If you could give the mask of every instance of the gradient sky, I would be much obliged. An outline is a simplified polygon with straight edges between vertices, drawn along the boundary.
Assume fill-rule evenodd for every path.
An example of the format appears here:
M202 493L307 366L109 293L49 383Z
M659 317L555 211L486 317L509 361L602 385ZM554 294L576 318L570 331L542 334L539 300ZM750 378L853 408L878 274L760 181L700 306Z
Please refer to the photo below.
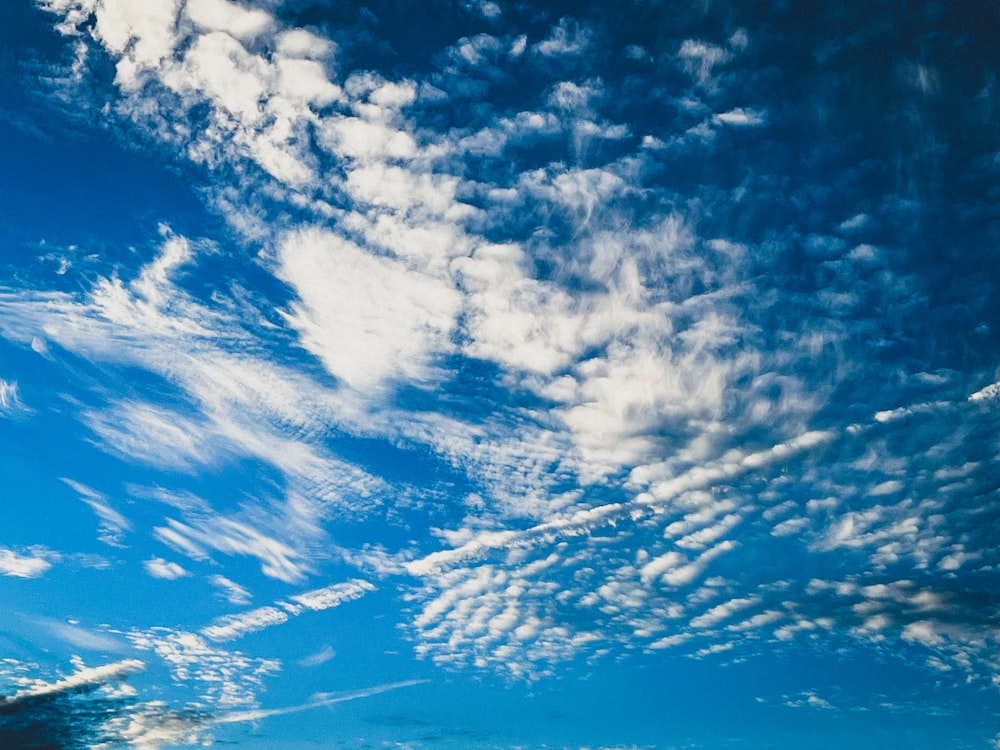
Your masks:
M403 750L1000 749L1000 10L995 2L632 0L618 2L214 0L6 0L0 10L0 687L0 745L6 750L173 750L219 744L243 750L398 748Z

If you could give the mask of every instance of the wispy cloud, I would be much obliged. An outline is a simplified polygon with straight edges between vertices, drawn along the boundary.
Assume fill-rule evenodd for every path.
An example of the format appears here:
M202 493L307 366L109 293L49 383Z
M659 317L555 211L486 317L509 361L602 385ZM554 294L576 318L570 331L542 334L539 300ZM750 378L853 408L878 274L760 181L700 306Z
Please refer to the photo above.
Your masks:
M107 498L95 490L71 479L63 478L62 480L78 494L83 502L90 506L97 516L100 522L100 540L112 546L121 546L124 535L133 529L131 522L109 504Z
M225 597L231 604L238 605L244 605L249 604L252 599L252 595L247 589L231 580L219 574L215 574L209 578L210 582L220 590Z
M37 617L30 617L29 622L39 626L61 640L71 645L75 648L110 653L124 653L128 651L128 646L124 641L102 629L84 627L75 621L66 621Z
M323 611L357 599L376 588L370 583L361 579L348 582L335 584L289 597L289 600L276 602L275 606L267 606L236 614L224 616L201 630L201 634L214 641L226 641L241 637L246 634L287 622L290 616L298 616L304 611Z
M394 690L426 684L428 680L408 680L339 693L317 693L310 702L301 705L267 710L258 710L242 712L235 712L217 717L215 724L224 724L240 722L257 721L261 719L309 710L313 708L333 705L338 703L362 699Z
M51 683L39 683L18 691L13 695L0 698L0 711L8 712L11 708L29 703L34 699L49 697L61 693L75 692L96 687L112 680L120 680L132 674L142 671L146 668L145 663L137 659L128 659L98 667L84 668L67 677Z
M21 408L22 406L18 393L18 387L16 382L12 382L0 379L0 413L8 413L13 412Z
M328 662L336 656L336 652L331 646L327 645L319 650L300 659L298 663L302 666L309 668L319 666Z

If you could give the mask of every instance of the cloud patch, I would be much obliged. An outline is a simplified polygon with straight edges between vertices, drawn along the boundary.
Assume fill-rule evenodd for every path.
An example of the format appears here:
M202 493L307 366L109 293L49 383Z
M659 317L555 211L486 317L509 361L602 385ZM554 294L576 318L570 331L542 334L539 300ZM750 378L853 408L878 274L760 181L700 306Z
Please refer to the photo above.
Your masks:
M55 556L49 551L40 547L29 548L26 554L4 547L0 547L0 574L11 577L26 579L39 578L52 568L52 560Z

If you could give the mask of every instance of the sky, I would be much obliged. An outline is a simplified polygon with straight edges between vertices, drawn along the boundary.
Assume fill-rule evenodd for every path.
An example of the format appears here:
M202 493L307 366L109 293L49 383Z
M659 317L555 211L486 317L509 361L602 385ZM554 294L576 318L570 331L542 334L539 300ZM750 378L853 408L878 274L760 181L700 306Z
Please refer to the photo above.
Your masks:
M343 749L462 750L1000 749L1000 9L995 2L626 0L617 3L501 0L184 0L6 0L0 21L0 746L17 750Z

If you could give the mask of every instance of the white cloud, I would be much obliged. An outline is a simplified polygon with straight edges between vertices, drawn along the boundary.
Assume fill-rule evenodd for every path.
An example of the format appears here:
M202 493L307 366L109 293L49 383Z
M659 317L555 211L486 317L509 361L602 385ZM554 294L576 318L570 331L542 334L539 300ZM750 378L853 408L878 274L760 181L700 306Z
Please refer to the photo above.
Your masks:
M230 603L236 605L247 605L252 599L252 595L247 589L231 580L219 574L215 574L209 578L210 582L219 589Z
M905 486L903 482L899 480L887 480L872 487L868 490L868 494L872 496L878 496L891 495L899 492Z
M320 145L330 152L340 156L363 161L382 159L402 159L414 157L417 153L417 144L410 134L391 127L381 122L354 117L325 118L318 128L318 138Z
M771 631L775 640L834 628L811 597L835 596L860 639L887 637L895 628L919 643L932 641L933 592L853 588L786 594L712 574L750 546L801 543L813 555L862 551L872 569L911 559L923 571L954 571L971 559L947 529L940 503L895 498L911 465L882 466L865 480L879 507L847 493L839 467L816 467L809 452L872 427L806 431L824 396L810 391L798 366L854 334L802 319L802 332L761 330L760 307L774 307L752 270L764 249L696 233L728 216L711 195L673 196L643 177L675 142L664 132L643 136L639 152L591 169L555 163L520 173L506 162L511 144L558 143L582 163L595 163L588 138L626 138L631 128L602 120L603 84L578 78L532 93L552 111L496 114L475 132L434 133L414 105L433 91L427 82L360 73L335 81L335 46L312 31L285 28L263 9L221 0L143 4L135 0L45 0L64 33L89 34L115 59L122 98L110 108L195 162L239 182L218 187L212 199L263 251L263 265L292 288L284 322L343 388L283 366L265 343L276 322L247 310L286 302L232 299L220 291L210 304L183 290L184 274L205 249L168 233L158 256L129 283L112 276L78 297L11 290L0 297L4 336L126 368L142 367L177 388L175 401L128 400L85 407L82 417L111 452L166 470L191 469L249 455L281 472L282 494L237 513L185 508L155 528L154 537L196 561L215 553L254 557L267 577L298 584L320 566L315 553L326 522L340 512L363 515L389 487L334 456L329 443L361 436L429 453L476 484L468 517L439 532L440 550L421 539L405 551L343 552L386 573L418 576L417 649L445 664L495 665L521 675L540 674L554 660L636 641L652 649L690 645L694 655L708 655ZM396 385L431 386L448 380L444 361L455 355L489 362L498 374L483 386L538 405L513 407L485 398L493 412L478 420L409 412L391 398ZM739 29L724 47L689 38L680 44L676 58L696 84L679 104L704 132L765 125L767 110L717 107L713 96L727 81L719 72L750 40ZM298 595L209 625L201 635L230 638L362 595L371 585L356 581ZM269 669L216 652L198 635L161 631L141 636L181 673L218 661L259 676ZM488 75L528 49L527 37L463 39L441 58ZM534 66L560 67L553 57L584 55L594 36L587 27L565 18L528 54ZM880 430L937 413L946 402L905 403L874 415ZM827 248L871 269L882 251L837 240ZM0 566L38 576L50 562L0 551ZM213 673L222 686L214 700L251 700L250 684ZM803 497L784 467L818 498L768 516L776 497ZM135 732L149 742L171 722L153 710ZM288 209L279 230L254 215L266 200ZM680 630L722 626L733 642L719 645ZM108 528L126 524L104 500L87 495ZM235 604L248 601L247 591L220 576L212 580ZM826 233L863 231L869 214L857 214ZM833 289L827 305L851 305L858 295ZM668 215L636 220L636 205L655 205ZM734 623L735 613L760 601L762 612ZM771 335L781 339L780 353L758 350ZM969 397L982 402L998 395L994 384ZM0 410L14 396L0 380ZM735 528L756 545L735 546ZM948 481L972 481L989 466ZM475 181L500 170L496 184ZM745 497L750 481L764 488Z
M203 745L211 741L207 733L207 717L192 711L183 712L172 710L162 701L149 701L137 705L123 715L110 717L101 727L108 736L116 738L115 745L119 746L122 741L135 750L159 750L164 747ZM112 743L98 743L93 746L94 750L112 750Z
M564 110L581 114L589 112L591 100L601 95L604 90L596 82L580 85L571 81L564 81L559 83L549 92L548 99L549 106Z
M336 656L335 650L330 645L324 645L321 649L302 658L298 662L301 666L309 668L316 667L328 662Z
M779 537L797 535L810 526L810 522L808 518L799 517L795 518L787 519L775 525L771 530L771 535Z
M225 616L216 620L212 624L201 629L201 634L213 641L226 641L241 637L249 633L265 629L269 627L287 622L289 618L288 614L274 607L266 606L242 613Z
M18 388L17 383L0 379L0 414L5 412L9 413L21 408L21 402L18 393Z
M969 396L969 401L985 401L994 399L1000 397L1000 382L991 384Z
M731 54L721 47L698 40L688 39L683 41L678 53L686 71L702 86L710 86L714 83L713 76L714 68L730 59Z
M192 89L205 96L223 111L236 118L238 123L251 127L260 123L264 114L262 105L267 93L267 71L263 59L248 52L242 44L227 33L216 31L197 37L190 49L186 51L182 68L169 71L165 81L180 94Z
M137 659L127 659L95 668L83 668L69 676L53 683L46 683L39 681L29 687L23 688L11 696L0 697L0 705L10 705L37 698L60 693L76 691L86 686L102 684L109 681L123 679L127 676L144 670L147 664Z
M570 18L563 18L556 26L552 27L550 36L534 45L532 49L539 54L547 57L566 56L576 55L582 53L590 43L591 37L591 32Z
M106 498L100 493L85 485L63 477L62 481L72 488L79 495L81 500L91 507L100 520L100 527L101 533L100 540L112 546L121 546L121 540L125 533L132 529L131 523L123 516L109 505Z
M185 14L198 25L209 30L226 32L241 40L250 40L264 32L272 29L275 24L274 18L265 11L245 6L225 0L187 0L184 9Z
M276 48L278 53L288 58L323 60L331 56L336 48L331 41L313 32L303 28L292 28L280 31L276 37Z
M306 592L290 597L291 602L295 605L281 604L290 612L296 615L301 607L313 611L321 611L338 606L344 602L356 600L367 593L375 590L375 586L367 581L358 579L349 582L331 585L327 587Z
M116 83L127 89L138 86L138 71L155 68L171 55L177 43L176 23L179 6L178 0L165 0L152 6L142 0L101 0L96 5L95 37L114 55L118 56Z
M100 439L100 445L106 450L159 467L190 470L196 465L213 463L217 460L208 429L174 411L146 403L122 402L111 410L90 410L84 414L84 420Z
M943 639L937 632L936 623L926 620L920 620L908 624L903 630L901 636L905 640L918 642L931 647L939 645Z
M48 551L41 548L31 548L27 555L16 552L8 548L0 547L0 574L11 577L15 577L28 579L40 577L53 566L49 559L53 556Z
M752 598L737 598L713 607L703 614L692 619L690 623L691 627L698 628L710 628L730 618L736 613L743 609L757 604L759 600Z
M741 127L753 127L763 125L766 121L766 117L765 113L752 109L738 108L733 109L716 115L713 119L716 123L732 126Z
M410 270L397 261L371 255L354 244L329 232L309 231L289 237L281 246L279 277L291 284L299 297L287 319L300 333L303 345L321 359L329 371L350 386L363 390L373 389L390 380L426 381L433 376L433 359L451 349L449 339L460 306L457 292L445 282Z
M835 706L827 700L819 696L813 691L806 691L792 698L785 699L785 706L792 708L798 708L802 707L826 710L834 710Z
M77 648L92 651L119 653L128 651L128 645L107 633L82 627L73 621L67 622L45 618L32 618L33 622L41 626L63 641Z
M379 685L352 691L347 691L340 693L316 693L310 702L301 705L267 710L258 709L254 710L224 714L214 720L214 724L224 724L244 722L255 722L265 718L280 716L343 702L361 699L369 697L393 690L425 684L428 680L408 680L399 682Z
M261 572L266 576L289 583L302 581L313 566L305 560L302 552L242 521L220 516L213 516L195 521L195 525L188 525L170 518L168 527L157 527L154 531L157 536L183 552L190 552L193 559L203 559L205 549L213 549L228 555L250 556L261 562Z
M322 436L338 422L351 431L359 430L359 411L332 396L310 378L242 349L248 336L228 313L198 305L172 279L192 257L192 244L169 235L162 252L129 285L114 279L97 282L92 295L77 299L61 295L0 294L4 333L27 343L41 335L88 359L144 368L175 383L186 403L179 409L172 401L123 401L108 408L85 407L81 415L101 439L100 448L165 469L190 470L203 464L215 465L238 456L254 455L273 465L288 477L288 498L271 524L283 540L253 542L250 532L221 535L231 542L227 554L259 554L268 572L289 580L299 580L301 562L290 562L300 554L290 550L304 538L321 536L318 524L331 507L352 504L359 509L383 484L359 469L334 459L322 445ZM195 560L205 558L205 544L168 526L155 533ZM126 528L107 502L94 506L111 536Z
M306 592L290 597L290 601L278 601L275 606L261 607L245 612L223 616L200 630L201 634L213 641L226 641L241 637L248 633L254 632L287 622L290 616L299 616L304 610L321 611L336 607L343 603L355 600L374 590L374 586L366 581L359 579Z
M162 558L154 557L144 562L144 567L149 575L155 578L170 580L174 580L191 575L184 568L175 562L167 561Z
M257 693L262 688L265 677L278 671L281 665L275 660L251 658L241 653L228 651L208 644L199 634L162 627L155 627L145 631L135 630L126 634L133 646L141 650L153 652L164 661L177 681L199 691L198 700L218 709L233 709L257 705Z

